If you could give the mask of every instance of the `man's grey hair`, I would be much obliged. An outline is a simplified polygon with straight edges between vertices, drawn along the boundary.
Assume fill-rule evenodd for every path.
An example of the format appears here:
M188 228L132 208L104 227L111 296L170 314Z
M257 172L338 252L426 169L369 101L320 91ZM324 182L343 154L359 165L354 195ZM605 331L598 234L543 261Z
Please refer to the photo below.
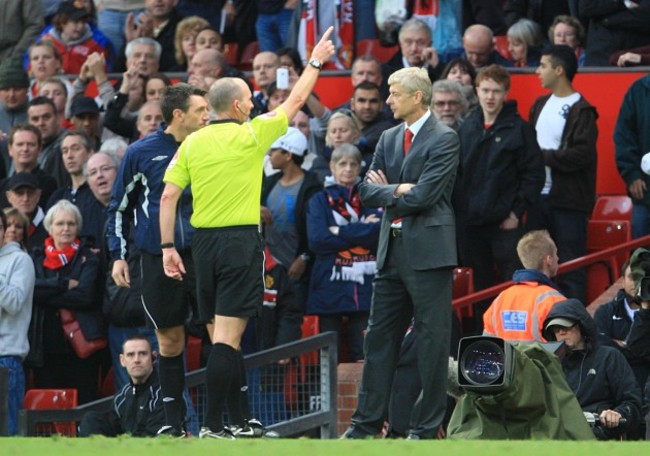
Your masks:
M242 96L242 87L237 83L236 78L227 77L219 79L212 84L208 93L208 100L215 113L221 113L229 110L232 101L238 99Z
M100 149L97 153L103 153L110 157L116 167L119 168L121 161L120 156L124 156L122 152L128 148L128 144L123 139L119 138L110 138L103 142Z
M413 30L416 31L424 31L428 35L429 41L429 46L433 43L433 38L431 29L427 23L420 19L416 18L409 18L401 27L398 36L400 40L404 32Z
M459 82L450 80L439 80L432 84L432 99L431 103L433 104L435 100L435 93L455 93L457 96L462 108L463 112L467 110L469 106L469 102L466 97L463 91L462 86Z
M428 108L430 106L432 97L432 85L426 69L422 68L408 67L410 68L403 68L391 74L388 80L388 85L399 84L410 94L414 94L417 90L423 92L423 99L422 104Z
M162 47L159 42L149 37L139 37L129 42L126 47L125 51L125 55L128 60L133 52L133 47L136 45L147 45L153 47L157 59L159 60L162 52Z

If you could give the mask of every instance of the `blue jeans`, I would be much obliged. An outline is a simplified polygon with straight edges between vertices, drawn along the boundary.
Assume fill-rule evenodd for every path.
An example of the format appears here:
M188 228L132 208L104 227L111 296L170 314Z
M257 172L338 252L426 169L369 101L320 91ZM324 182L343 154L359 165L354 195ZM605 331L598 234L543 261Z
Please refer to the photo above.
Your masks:
M255 25L260 52L267 51L274 52L286 45L289 30L294 11L290 9L284 9L274 14L258 14L257 20Z
M125 43L125 34L124 36L125 22L129 11L105 10L98 11L98 27L109 39L113 45L116 53L121 52L122 47ZM133 13L135 17L144 10L134 10Z
M8 436L16 435L18 430L18 411L23 407L23 400L25 393L25 378L22 363L19 357L11 356L0 356L0 368L8 369Z
M650 234L650 210L645 204L633 203L632 220L632 234L633 240L644 236Z

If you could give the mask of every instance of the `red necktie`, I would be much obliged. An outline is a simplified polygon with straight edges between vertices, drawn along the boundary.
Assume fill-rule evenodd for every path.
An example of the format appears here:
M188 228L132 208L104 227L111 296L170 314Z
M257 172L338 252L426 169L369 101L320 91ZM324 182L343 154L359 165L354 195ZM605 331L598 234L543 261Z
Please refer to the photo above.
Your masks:
M407 128L405 129L404 142L403 148L404 152L404 156L406 156L411 146L413 138L413 132L409 129Z

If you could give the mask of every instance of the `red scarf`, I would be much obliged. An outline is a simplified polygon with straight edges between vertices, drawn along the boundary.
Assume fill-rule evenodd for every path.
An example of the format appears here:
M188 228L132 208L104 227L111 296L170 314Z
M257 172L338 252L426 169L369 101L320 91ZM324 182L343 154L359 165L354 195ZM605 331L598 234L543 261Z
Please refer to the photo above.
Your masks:
M70 263L77 252L80 244L79 239L75 239L74 243L65 247L58 251L54 246L53 238L49 235L45 240L45 258L43 262L44 267L51 270L56 270Z

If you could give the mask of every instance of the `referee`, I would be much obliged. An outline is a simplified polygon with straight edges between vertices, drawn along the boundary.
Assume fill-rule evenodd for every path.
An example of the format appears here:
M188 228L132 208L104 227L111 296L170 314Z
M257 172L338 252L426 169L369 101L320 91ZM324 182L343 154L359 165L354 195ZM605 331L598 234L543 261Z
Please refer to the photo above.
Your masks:
M304 104L316 84L322 64L334 54L335 48L329 37L334 28L330 27L313 50L309 63L285 102L273 111L247 121L253 107L252 94L245 81L235 78L221 78L210 87L208 98L217 118L211 125L187 137L169 166L164 177L165 186L160 203L160 224L164 272L171 278L182 280L187 268L174 245L174 227L177 202L185 187L191 184L194 209L190 223L197 229L192 242L193 259L196 274L199 315L204 323L213 322L212 348L208 360L206 373L207 407L199 437L223 439L264 436L267 432L258 421L250 419L247 401L240 392L247 389L246 373L239 344L249 318L260 314L263 300L263 243L259 230L263 159L272 143L287 131L288 123ZM245 417L225 428L222 417L226 403L241 405L233 414Z

